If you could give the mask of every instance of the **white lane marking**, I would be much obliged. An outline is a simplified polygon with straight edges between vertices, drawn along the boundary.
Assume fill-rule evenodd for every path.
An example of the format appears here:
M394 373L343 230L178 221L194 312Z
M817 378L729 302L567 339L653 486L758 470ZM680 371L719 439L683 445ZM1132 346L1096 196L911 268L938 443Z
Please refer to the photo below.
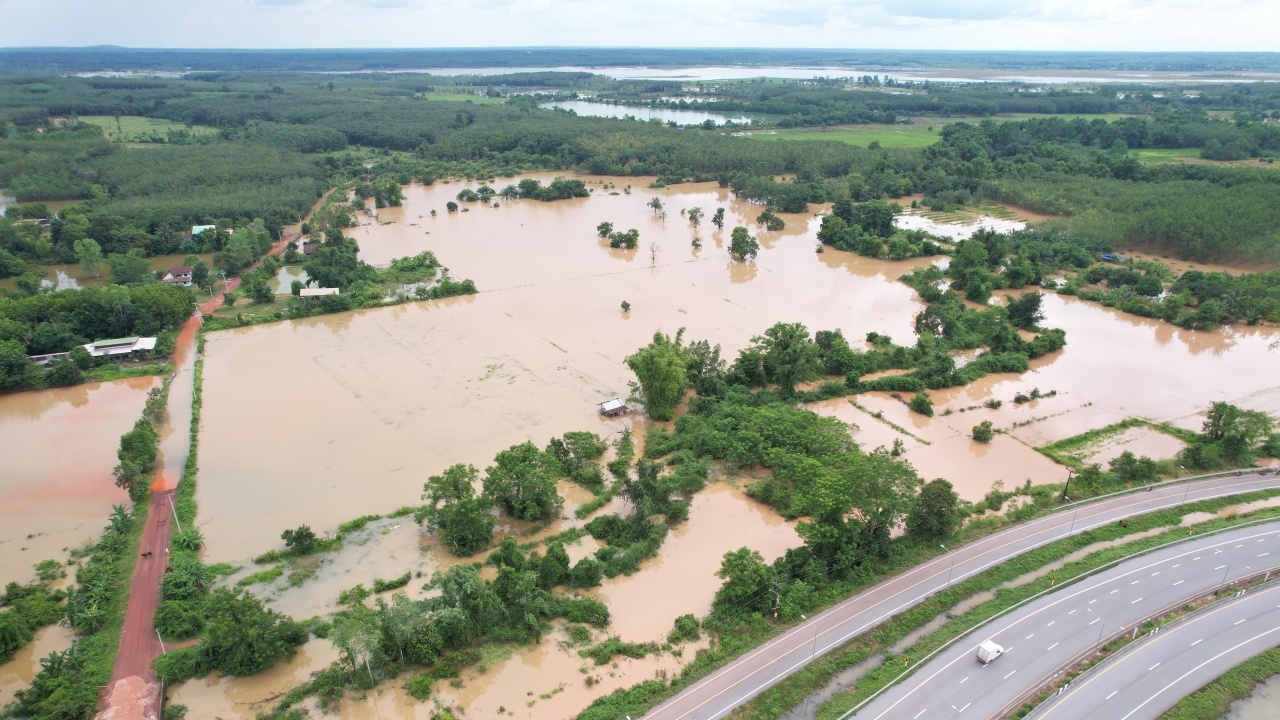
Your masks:
M1117 590L1119 589L1114 589L1108 594L1113 594L1119 591Z
M924 709L923 709L913 717L913 720L915 720L925 713L927 709L928 708Z
M1239 544L1234 547L1239 548L1243 547L1243 545L1241 544Z
M965 682L969 679L969 676L967 676L958 684L962 684Z
M1018 671L1014 670L1002 678L1007 680L1010 677Z
M1049 627L1055 624L1056 622L1056 620L1048 623L1046 627Z
M1088 604L1092 604L1096 602L1097 600L1096 598L1092 600L1090 600Z
M1173 586L1176 586L1186 581L1183 580L1181 580L1174 583L1173 582Z
M1112 697L1118 693L1118 690L1114 690L1108 695L1104 699L1108 700Z
M1194 560L1192 561L1202 559L1200 558L1202 557L1198 556L1192 559Z
M963 707L959 709L959 712L963 713L964 710L968 708L971 704L972 703L965 703L967 704Z
M1090 626L1100 621L1100 619L1096 618L1088 624L1090 625Z
M1153 671L1155 669L1160 666L1161 662L1157 662L1157 663L1149 668L1149 671Z
M1055 647L1056 647L1061 643L1056 642L1048 648L1047 647L1046 651L1051 650Z
M1280 627L1275 627L1246 640L1226 650L1196 666L1157 691L1119 720L1127 720L1142 708L1164 692L1177 685L1189 676L1207 665L1262 637L1280 631Z
M1176 568L1180 567L1180 563L1172 566L1172 568L1176 569Z
M1076 613L1076 610L1072 610L1068 612L1068 615L1074 614L1075 611Z
M1260 554L1256 557L1262 557L1270 554L1266 552Z
M1142 601L1143 598L1139 598L1131 602L1131 605L1139 602Z
M1242 619L1238 621L1234 623L1233 622L1233 626L1236 626L1246 621L1246 619Z
M1189 645L1193 648L1196 644L1197 645L1203 641L1203 639L1199 639Z
M1027 639L1031 639L1033 636L1034 638L1035 633L1032 633L1025 638Z
M1139 580L1134 580L1136 581L1132 581L1131 584L1132 585L1138 584Z
M1161 573L1158 571L1154 572L1153 571L1152 576L1160 575L1159 574Z
M1221 565L1223 566L1218 566L1212 569L1216 570L1221 569L1222 569L1228 566L1224 565Z

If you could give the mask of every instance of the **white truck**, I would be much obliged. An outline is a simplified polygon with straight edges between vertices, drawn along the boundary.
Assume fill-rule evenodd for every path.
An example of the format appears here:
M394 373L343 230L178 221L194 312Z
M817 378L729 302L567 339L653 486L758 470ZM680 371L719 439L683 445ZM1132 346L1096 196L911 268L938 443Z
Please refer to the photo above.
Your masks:
M977 652L977 658L985 665L1002 655L1005 651L1003 647L992 641L988 640L982 642L979 646Z

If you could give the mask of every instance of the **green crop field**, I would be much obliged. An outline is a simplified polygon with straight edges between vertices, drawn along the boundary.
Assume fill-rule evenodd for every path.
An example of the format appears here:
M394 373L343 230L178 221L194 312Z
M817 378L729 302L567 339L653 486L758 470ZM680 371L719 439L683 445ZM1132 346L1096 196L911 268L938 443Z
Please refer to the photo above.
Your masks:
M751 134L753 138L769 140L832 140L865 147L872 142L878 141L883 148L922 148L932 144L938 140L937 127L931 132L926 125L866 125L864 126L845 126L826 128L784 128Z
M462 93L429 92L431 93L422 93L418 96L423 97L428 100L466 102L468 101L479 104L499 104L505 102L505 98L492 98L481 95Z
M152 136L164 137L170 130L186 130L194 134L209 134L217 132L215 128L196 125L189 127L185 124L162 119L132 116L122 116L118 118L110 116L80 116L79 121L100 126L108 139L114 142L141 142Z

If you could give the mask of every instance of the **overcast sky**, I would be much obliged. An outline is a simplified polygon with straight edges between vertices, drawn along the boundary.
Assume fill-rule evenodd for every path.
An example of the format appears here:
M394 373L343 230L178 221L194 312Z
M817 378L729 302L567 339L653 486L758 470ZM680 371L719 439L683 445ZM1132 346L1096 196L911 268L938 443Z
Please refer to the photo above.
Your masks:
M463 46L686 46L1058 50L1233 50L1280 51L1280 0L459 0L451 3L438 0L0 0L0 46L81 46L102 44L171 48L440 47Z

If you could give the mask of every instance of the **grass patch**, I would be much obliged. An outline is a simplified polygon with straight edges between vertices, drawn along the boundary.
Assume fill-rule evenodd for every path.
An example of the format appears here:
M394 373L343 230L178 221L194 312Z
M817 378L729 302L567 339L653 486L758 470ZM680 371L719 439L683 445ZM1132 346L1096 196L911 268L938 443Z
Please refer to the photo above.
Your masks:
M236 583L236 587L243 587L254 584L264 584L272 582L284 575L284 567L281 563L266 569L253 573L240 580Z
M1198 159L1200 154L1200 148L1145 148L1131 151L1143 162L1158 163L1179 162L1189 158Z
M169 133L175 131L185 131L193 135L212 135L218 132L216 128L198 125L190 125L163 119L134 116L81 116L77 118L82 122L99 126L108 140L115 142L166 142Z
M1161 715L1157 720L1214 720L1224 716L1233 702L1249 696L1259 684L1280 673L1280 648L1273 648L1237 666L1183 699L1176 705Z
M105 382L129 378L153 376L165 376L171 373L174 368L173 363L168 361L147 363L118 365L111 364L91 369L84 374L84 382Z
M1035 449L1061 465L1079 470L1084 463L1086 452L1104 440L1136 427L1145 427L1171 436L1189 444L1194 443L1198 436L1192 431L1176 427L1168 423L1155 423L1139 418L1129 418L1116 423L1081 433Z
M866 148L871 142L878 142L883 148L901 148L918 149L934 144L939 138L936 127L931 133L926 125L875 124L875 125L824 127L780 128L770 131L750 134L750 137L763 140L823 140L841 142Z

